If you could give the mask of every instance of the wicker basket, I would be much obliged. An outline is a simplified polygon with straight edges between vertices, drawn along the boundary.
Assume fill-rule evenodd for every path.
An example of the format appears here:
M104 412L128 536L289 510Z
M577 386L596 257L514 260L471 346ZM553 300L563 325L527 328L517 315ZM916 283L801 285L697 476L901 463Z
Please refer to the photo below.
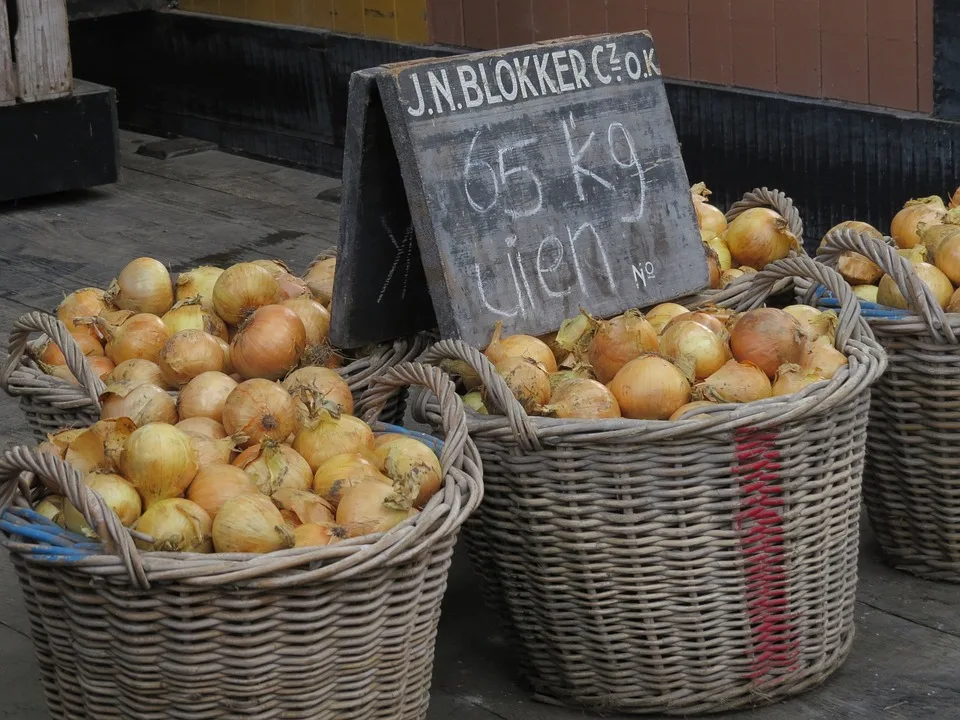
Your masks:
M868 460L864 478L864 498L869 520L887 561L896 568L930 579L960 582L960 384L960 314L946 314L914 272L911 263L898 255L891 239L882 242L848 230L830 232L817 257L826 264L834 267L843 251L853 250L870 258L894 279L913 310L902 311L862 301L863 313L889 357L889 370L876 386L868 437ZM825 308L834 307L837 301L815 286L812 300Z
M20 446L0 454L0 510L9 504L29 480L28 470L79 506L104 543L86 541L22 507L9 508L0 518L0 539L10 552L21 583L51 716L76 720L298 718L313 720L402 720L426 717L440 605L459 528L482 497L481 465L453 385L437 368L405 363L387 370L376 382L380 406L406 384L423 384L442 404L446 439L441 456L445 486L416 517L384 534L343 541L330 547L293 549L263 555L139 554L117 517L83 484L82 475L58 459Z
M538 699L606 712L696 714L770 703L820 684L844 661L853 640L861 481L870 386L885 368L885 356L860 318L856 298L836 273L803 257L781 260L720 296L720 303L743 310L760 305L782 279L805 274L836 290L844 301L836 344L849 354L849 367L796 395L706 409L710 417L676 422L618 420L586 421L528 417L480 352L458 341L440 341L422 359L433 364L454 357L473 365L487 387L488 407L506 410L502 416L467 413L469 428L484 463L485 500L464 531L469 552L484 582L485 596L502 619L523 673ZM413 402L414 416L440 430L438 408L422 395Z
M0 387L11 396L18 396L30 427L39 439L62 428L88 426L100 418L99 398L105 386L90 369L83 354L64 325L53 316L38 312L31 312L22 316L15 324L10 336L9 355L0 375ZM361 416L367 405L362 396L373 380L386 369L416 357L427 344L423 335L377 346L359 359L353 361L337 370L350 386L356 403L356 413ZM33 333L45 333L63 352L70 370L81 381L81 385L74 385L44 373L27 354L28 337ZM402 424L406 406L406 393L393 397L383 412L383 422Z

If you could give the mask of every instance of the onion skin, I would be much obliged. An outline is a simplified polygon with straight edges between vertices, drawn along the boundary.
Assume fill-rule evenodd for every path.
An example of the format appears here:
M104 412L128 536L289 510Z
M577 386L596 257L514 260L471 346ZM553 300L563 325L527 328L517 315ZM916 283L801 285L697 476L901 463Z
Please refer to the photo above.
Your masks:
M155 362L141 359L131 359L117 365L106 378L102 378L106 385L127 381L144 382L163 387L165 384L159 367Z
M212 530L214 546L217 553L267 553L292 547L294 542L292 533L286 529L283 516L268 497L261 495L243 494L227 500L223 505L214 521Z
M278 491L271 496L273 503L288 517L292 516L295 527L305 524L326 524L335 522L335 510L326 500L309 491L285 488Z
M725 288L733 282L746 274L742 269L737 268L723 271L720 276L720 284L721 288Z
M736 265L747 266L760 270L775 261L787 257L790 251L799 248L798 238L791 232L785 219L774 211L766 208L752 208L745 211L730 223L724 237Z
M89 358L99 356L104 356L103 346L90 334L79 331L71 331L71 335L85 356ZM66 359L62 351L52 340L48 340L39 353L38 359L45 364L55 366L66 366Z
M960 284L960 232L943 240L937 250L935 257L935 264L947 277L954 286Z
M283 380L282 385L296 400L298 419L302 425L309 416L309 410L304 400L316 399L335 405L340 413L352 415L354 411L354 400L347 382L334 370L322 367L310 366L293 371Z
M942 308L946 308L954 292L953 287L948 277L937 267L924 262L913 263L914 269L922 281L930 287L938 303ZM885 274L878 285L877 303L885 306L902 309L909 309L909 305L906 299L902 294L891 276Z
M314 474L307 461L292 448L286 445L268 442L249 449L233 461L236 466L243 469L252 480L260 492L266 495L272 495L281 490L287 489L296 490L307 490L312 487Z
M216 421L205 417L197 417L185 419L176 424L176 427L189 434L195 434L214 439L223 439L227 437L227 433L222 425Z
M335 419L325 412L321 412L320 416L304 427L297 433L292 446L307 462L315 474L329 458L345 453L366 453L374 448L374 435L370 427L360 419L347 415L342 415Z
M223 410L226 400L239 383L221 372L210 371L199 374L185 385L178 395L176 404L179 417L184 420L196 417L205 417L220 423L222 419Z
M948 313L960 312L960 290L955 291L947 305L946 310Z
M677 421L685 419L694 419L698 420L711 418L711 416L705 413L693 414L696 411L708 407L712 407L717 406L715 402L704 400L700 400L687 403L678 409L669 419L671 421Z
M552 392L549 405L543 408L544 414L560 418L597 419L622 417L619 405L612 392L604 385L594 380L585 378L570 378L560 383Z
M695 395L699 399L709 400L718 403L747 403L772 397L772 385L770 379L762 369L750 363L740 363L731 359L719 370L697 386Z
M157 502L148 508L137 523L135 529L153 537L153 544L135 538L135 543L140 550L149 551L208 553L213 552L212 535L212 521L208 514L197 504L181 498L172 498Z
M662 303L649 310L646 314L645 318L659 335L663 332L669 322L678 316L689 314L689 310L683 306L675 303Z
M280 298L282 302L299 297L306 297L313 300L312 293L304 281L288 272L284 272L276 276L280 292Z
M214 312L213 291L216 281L224 271L220 268L211 266L201 266L179 275L176 285L176 301L181 301L192 298L199 298L201 306L208 311Z
M837 371L842 367L848 364L848 360L844 354L831 345L824 342L817 342L811 348L804 360L803 367L821 376L825 379L832 379Z
M689 311L682 315L675 316L672 320L668 322L661 335L680 323L688 321L692 321L700 324L717 334L722 335L726 331L726 327L723 321L717 316L704 311L690 312Z
M306 346L306 329L296 312L281 305L266 305L256 310L232 340L230 354L232 364L236 372L246 379L259 378L279 380L295 367Z
M799 392L808 386L826 379L815 369L806 369L794 364L789 364L781 367L772 386L772 393L773 397L789 395Z
M853 287L853 291L857 297L868 302L877 303L878 299L879 287L876 285L862 285Z
M221 372L224 366L224 354L217 340L206 332L194 329L177 332L164 344L157 361L165 382L171 387L182 387L199 375L208 372Z
M684 368L689 364L690 373L698 380L703 379L717 371L727 360L727 348L723 338L712 330L696 322L688 320L674 324L660 336L660 353Z
M293 530L294 542L294 548L326 546L337 541L337 528L332 525L323 525L315 523L307 523L297 527Z
M186 491L198 471L196 452L187 434L172 426L159 423L150 423L135 430L125 443L120 459L121 474L138 490L148 509L155 503L161 500L180 496Z
M277 383L262 379L251 379L239 384L230 394L224 404L222 414L222 422L228 434L233 435L240 433L248 438L247 446L269 440L281 442L297 429L296 410L293 398Z
M528 414L534 414L539 412L541 407L549 402L551 393L549 376L543 366L528 358L522 357L505 357L495 367L497 373L501 376L513 395Z
M782 310L771 308L759 308L745 312L739 316L730 331L730 348L734 358L739 361L753 363L766 373L771 380L782 365L791 363L800 365L809 347L809 340L804 332L800 323L796 318Z
M919 232L919 224L922 223L928 226L940 223L946 214L946 209L941 198L934 196L931 197L908 201L904 207L896 214L891 223L891 234L899 248L908 249L915 247L922 242Z
M121 476L109 473L94 472L88 474L84 479L85 485L98 494L118 517L125 527L131 527L139 518L142 511L141 499L134 487ZM92 538L97 537L96 533L89 525L78 509L66 499L63 505L63 521L67 529Z
M277 303L280 299L280 291L278 282L270 272L254 263L241 263L227 268L218 278L214 284L213 301L216 314L231 325L238 325L259 307Z
M127 264L110 286L104 296L105 302L135 313L146 313L161 316L172 308L174 301L174 295L172 281L166 268L160 261L147 257L140 257Z
M608 384L626 363L648 352L656 352L659 348L659 340L656 330L638 311L629 311L608 321L595 321L596 328L587 352L587 360L593 368L597 378L601 383Z
M105 355L118 365L130 359L143 359L157 363L162 349L170 336L169 331L160 318L152 314L141 313L131 316L118 326L109 324L106 320L98 317L97 328L106 336Z
M711 231L717 235L721 235L727 229L728 224L723 212L708 202L707 198L712 194L704 183L696 183L691 189L693 203L700 229L706 231Z
M200 469L187 491L187 499L197 504L209 515L211 519L215 519L220 509L227 500L242 494L259 494L257 487L248 475L242 470L231 465L223 464L212 464Z
M784 311L796 318L800 323L803 330L811 341L815 341L822 337L827 337L831 343L835 339L838 322L838 318L835 312L831 311L823 312L813 307L805 305L794 305L784 308Z
M723 238L718 235L710 234L705 238L701 232L703 242L716 254L718 262L719 268L721 272L732 269L732 257L728 246Z
M929 226L921 225L918 229L918 233L922 241L922 245L928 253L928 257L936 259L936 254L941 244L946 240L960 235L960 226L953 224L938 224ZM943 220L948 221L953 214L951 213Z
M178 422L176 400L164 389L150 383L138 383L134 381L109 384L101 397L101 419L105 420L126 417L133 421L138 427L151 423L163 423L173 425Z
M689 402L691 390L690 383L679 368L669 361L657 355L648 355L632 360L624 366L608 386L619 404L623 417L634 419L666 420L680 407Z
M63 496L57 495L48 495L34 507L34 511L58 525L64 526L63 515L63 509L64 505L67 501Z
M440 463L434 451L418 440L401 434L388 433L375 438L374 455L378 459L380 470L393 481L394 487L405 495L414 498L414 506L421 508L440 490L443 475Z
M306 336L306 343L311 346L320 344L327 340L330 327L330 313L323 305L309 296L297 296L283 301L281 305L296 313L304 325Z
M325 258L312 263L303 278L317 301L324 305L329 307L332 299L336 264L336 258Z
M107 309L104 299L104 291L96 288L84 288L68 294L57 308L56 316L71 333L78 331L90 335L96 339L98 337L90 325L76 323L77 319L82 318L97 317Z
M708 287L711 289L720 289L722 286L722 270L719 258L716 252L708 245L704 243L704 247L706 254L706 258L708 269L708 276L709 282Z
M473 391L466 394L462 399L465 406L477 413L486 415L489 414L488 410L484 401L482 393L478 391Z
M369 534L386 532L417 513L403 498L398 496L390 486L376 481L364 481L345 490L337 508L336 522L345 530L347 537L358 537Z
M231 438L214 439L201 434L188 432L187 434L196 453L199 471L212 465L229 464L233 458L233 454L236 449L237 441Z
M555 372L557 368L557 363L553 352L548 345L538 338L527 335L514 335L502 337L502 323L498 321L492 338L484 353L491 363L495 365L508 358L526 358L542 365L548 373Z
M204 308L196 298L191 298L177 303L170 311L163 315L161 319L170 331L171 335L184 330L200 330L224 340L228 340L228 331L224 322L211 311Z

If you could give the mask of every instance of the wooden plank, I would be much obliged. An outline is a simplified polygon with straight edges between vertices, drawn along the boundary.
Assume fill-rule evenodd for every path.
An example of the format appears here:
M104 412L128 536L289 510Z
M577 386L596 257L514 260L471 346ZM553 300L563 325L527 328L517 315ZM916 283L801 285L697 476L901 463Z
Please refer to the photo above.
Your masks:
M27 103L63 97L70 94L73 89L73 80L66 0L17 0L18 26L15 39L19 92L19 97Z
M177 6L175 0L67 0L67 8L70 21L74 21L83 19L100 18L115 15L153 10L162 10Z
M0 0L0 106L15 104L17 95L17 80L16 69L13 64L12 53L12 48L8 15L7 10L7 0Z

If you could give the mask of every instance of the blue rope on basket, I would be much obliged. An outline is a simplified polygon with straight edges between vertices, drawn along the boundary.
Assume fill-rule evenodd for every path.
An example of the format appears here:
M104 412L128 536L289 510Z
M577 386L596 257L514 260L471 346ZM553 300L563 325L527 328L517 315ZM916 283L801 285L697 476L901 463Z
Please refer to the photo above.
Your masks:
M867 318L895 320L910 316L912 311L897 309L860 299L859 300L862 316ZM817 286L814 297L818 307L828 309L840 309L840 304L832 294L824 286Z
M26 552L35 556L43 556L44 561L51 562L76 563L88 557L104 553L102 545L98 542L61 527L48 518L28 508L16 507L8 507L0 517L0 531L12 536L17 536L29 542L45 544L31 546ZM431 435L388 423L377 422L373 425L377 434L392 433L403 434L424 443L439 457L443 447L443 441Z

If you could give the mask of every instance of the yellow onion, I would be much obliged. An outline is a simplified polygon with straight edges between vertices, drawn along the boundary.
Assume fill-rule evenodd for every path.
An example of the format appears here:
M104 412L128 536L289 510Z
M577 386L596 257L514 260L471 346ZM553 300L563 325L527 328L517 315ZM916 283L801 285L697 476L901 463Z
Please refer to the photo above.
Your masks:
M282 489L305 490L311 488L313 481L313 471L305 459L290 446L269 441L249 448L234 460L234 465L242 469L252 480L261 493L268 495L272 495Z
M279 510L268 497L262 495L245 494L236 496L224 502L213 524L213 542L217 553L267 553L292 547L294 543L293 534L286 528L284 520Z
M82 331L71 331L70 334L86 357L103 356L104 352L103 346L91 335ZM58 346L52 340L48 340L36 356L44 364L60 366L66 365L66 358Z
M584 379L597 380L591 367L585 363L577 362L568 368L559 370L549 375L551 391L551 396L559 386L569 380L578 379Z
M307 404L310 400L319 400L336 407L339 413L354 414L354 401L348 384L336 371L322 367L310 366L298 369L288 375L282 382L283 387L297 400L298 416L301 423L308 417L309 412Z
M142 257L132 261L123 268L116 279L112 281L104 296L105 302L121 309L139 313L146 313L161 316L173 307L174 295L172 281L166 267L160 261L146 257Z
M708 407L714 406L718 403L706 400L696 400L688 403L677 409L669 419L671 421L678 421L682 419L694 419L698 420L710 418L710 415L705 413L693 414L698 410Z
M626 363L609 384L610 389L618 403L623 417L635 419L666 420L680 407L689 402L691 390L689 382L682 371L667 359L655 354L648 354Z
M335 510L327 501L310 491L287 488L282 488L273 494L271 498L289 525L297 527L303 524L315 523L316 524L335 522Z
M48 495L43 499L34 507L34 511L53 522L59 525L63 525L63 508L66 500L63 496L57 495Z
M847 251L842 253L838 260L837 271L852 285L867 285L876 283L883 274L882 269L863 255L851 251ZM847 229L881 240L883 236L876 228L867 223L859 221L845 221L834 226L824 237L821 242L821 247L825 245L829 236L833 231Z
M97 337L94 331L89 324L78 324L76 319L83 318L97 317L107 309L104 299L104 291L96 288L85 288L73 292L66 296L57 307L57 317L71 333L77 331Z
M704 242L704 247L708 269L708 287L711 289L720 289L722 285L721 276L722 278L722 271L718 254L708 245Z
M100 396L101 406L101 419L130 418L138 427L151 423L164 423L173 425L178 422L176 399L162 388L150 383L133 381L122 381L106 386L104 393Z
M336 262L336 258L331 257L318 260L311 264L303 278L316 300L329 307L333 294L333 290Z
M301 356L299 364L304 367L309 366L324 367L330 369L334 369L342 367L346 356L339 351L330 344L329 339L325 339L324 341L310 345L309 343Z
M676 316L668 322L661 334L661 335L681 323L689 321L695 322L723 337L726 329L726 322L733 318L733 314L725 310L717 308L713 308L709 310L703 310L692 312L686 312L685 314Z
M374 445L374 436L370 427L364 421L349 415L341 415L335 418L325 411L320 411L308 421L296 435L292 446L307 462L314 473L329 459L342 453L362 453L372 450Z
M223 272L221 268L209 266L201 266L179 275L176 285L176 298L178 302L192 298L198 298L202 307L209 311L214 312L213 297L213 291L216 281Z
M213 293L214 308L217 315L231 325L238 325L260 306L278 303L280 296L279 286L274 276L267 270L253 263L240 263L227 268L216 280Z
M691 193L699 227L704 231L712 232L718 236L727 230L727 222L723 212L708 202L708 198L712 193L704 183L697 183L691 189Z
M746 274L744 270L739 268L733 269L723 271L720 276L720 284L721 288L726 288L728 285Z
M87 474L84 480L86 486L98 494L118 517L125 527L131 526L139 519L142 509L141 499L134 487L122 477L116 474L95 472ZM89 525L81 513L71 502L65 501L63 507L63 522L67 529L92 538L97 537L96 533Z
M224 340L228 340L228 332L225 323L211 311L204 308L201 304L199 298L188 298L177 303L172 309L162 316L162 320L172 334L185 330L200 330Z
M122 450L128 438L137 429L133 421L128 418L119 418L114 420L101 420L90 427L88 432L95 434L102 444L105 461L104 466L111 472L119 471Z
M950 300L946 307L946 311L952 313L956 312L960 312L960 289L952 295Z
M660 351L663 356L671 360L698 380L703 379L717 371L728 360L727 349L724 337L703 325L693 321L683 321L672 325L664 331L660 338Z
M294 400L286 390L278 383L263 379L252 379L239 384L230 394L225 401L222 412L222 422L229 435L241 433L248 438L247 446L269 439L280 442L286 439L296 429L297 423Z
M852 288L857 297L868 302L877 303L878 299L879 287L876 285L859 285Z
M929 254L926 247L922 245L919 245L909 249L898 249L898 254L912 263L915 264L922 262L927 262Z
M338 528L332 524L326 524L309 523L298 526L293 530L294 542L294 548L309 547L326 546L335 542L338 538L337 532Z
M557 339L558 332L553 332L538 336L537 339L544 343L550 350L554 357L555 361L559 366L566 358L570 356L570 352L558 344Z
M937 250L935 257L935 264L947 277L954 286L960 284L960 233L957 233L943 240ZM956 229L960 231L960 226Z
M197 474L198 466L196 452L187 434L174 426L158 423L150 423L139 428L127 439L120 457L120 468L123 476L133 484L143 498L147 508L159 500L181 496Z
M581 313L574 317L564 320L556 334L555 344L563 351L563 359L572 354L579 356L584 353L592 337L594 324L588 315Z
M760 270L775 261L787 257L790 251L800 248L798 238L790 231L787 221L775 211L765 208L752 208L745 211L730 223L725 235L725 239L736 265L747 266Z
M950 212L944 220L944 224L928 225L922 224L918 226L918 233L922 241L922 245L926 250L929 257L936 259L936 254L940 246L946 239L955 237L960 235L960 226L949 221L956 220L956 212Z
M64 452L59 446L48 439L42 442L37 446L36 451L38 453L46 453L57 457L63 460Z
M172 498L158 501L148 507L137 523L135 529L153 538L153 543L140 539L134 540L137 547L145 551L205 553L213 552L212 533L212 521L208 513L196 503L182 498Z
M337 507L336 521L344 530L348 537L357 537L369 534L386 532L417 513L412 507L409 499L395 492L391 486L377 481L364 481L345 490Z
M141 313L130 316L120 324L114 324L108 319L102 316L95 319L96 327L106 340L105 355L118 365L128 360L137 358L157 362L161 350L170 336L169 331L160 318L152 314Z
M508 358L526 358L543 365L547 372L555 372L557 368L557 363L553 353L544 342L535 337L527 335L513 335L502 338L502 323L497 321L492 338L484 353L491 363L495 365Z
M42 372L50 376L55 377L61 380L74 385L80 385L80 382L65 365L49 365L40 361L38 364Z
M460 360L446 359L440 362L439 367L446 373L459 381L468 392L480 388L482 383L479 375L467 362Z
M375 438L374 454L383 473L392 480L395 488L407 496L414 498L414 505L420 509L440 490L443 475L440 463L434 451L420 441L402 434L388 433Z
M826 379L814 368L804 368L796 364L785 364L779 369L775 380L772 386L772 395L776 397L797 393L809 386Z
M152 361L135 358L116 365L106 378L102 378L106 385L128 381L139 383L143 382L161 386L165 385L159 366Z
M181 330L170 337L160 352L158 363L165 381L169 386L182 387L199 375L209 372L222 372L224 365L224 356L219 344L213 336L201 330Z
M719 370L696 387L695 398L702 400L708 400L718 403L748 403L757 400L772 397L772 384L765 372L754 364L746 362L740 363L731 359Z
M280 292L280 297L281 301L285 301L295 298L305 296L309 299L314 299L309 288L304 281L288 272L284 272L276 276Z
M891 223L891 234L898 247L906 249L912 248L921 243L921 239L918 226L922 223L927 226L939 224L945 216L947 211L942 199L938 195L925 198L909 200L903 208L896 214Z
M231 361L236 372L245 378L263 378L277 380L283 377L296 366L306 346L306 333L303 323L295 311L281 305L266 305L256 310L231 341Z
M229 464L211 464L199 469L186 494L187 499L197 504L208 514L211 519L215 519L220 509L227 500L242 494L255 494L259 492L256 485L248 475L241 469Z
M823 312L813 307L805 305L792 305L784 308L785 312L796 318L800 323L803 330L811 341L815 341L822 337L827 337L831 343L835 339L838 322L838 317L834 311Z
M575 377L562 381L553 390L548 404L542 408L543 414L563 418L596 419L621 417L620 408L612 392L605 386L593 379Z
M729 249L723 237L706 231L701 231L701 239L706 245L716 253L719 267L721 272L732 269L732 257Z
M85 428L75 428L71 429L61 430L55 433L47 434L48 441L54 445L60 450L61 456L66 452L72 442L78 437L88 430Z
M793 316L781 310L773 308L758 308L746 312L739 316L730 331L730 348L734 358L740 362L751 362L762 370L772 379L781 365L790 363L799 364L808 350L809 341L799 321Z
M955 291L948 277L936 266L923 262L913 263L913 268L920 279L932 290L937 302L945 309ZM878 285L877 303L885 306L902 309L909 309L908 302L902 294L891 276L885 274Z
M227 437L226 431L222 425L215 420L204 417L196 417L186 419L176 423L176 427L189 434L197 434L212 439L222 439Z
M268 271L273 277L278 278L290 272L290 268L282 260L276 259L259 259L251 261L252 263Z
M320 345L326 341L329 334L330 324L330 313L324 306L310 296L300 296L284 300L281 305L296 313L303 324L306 334L306 342L308 346Z
M111 374L116 367L112 360L104 356L89 357L87 362L91 370L102 380Z
M238 438L230 437L214 439L198 433L186 432L196 453L198 467L202 469L211 465L230 464L238 444Z
M496 364L495 369L502 378L511 392L526 412L531 414L539 412L541 407L549 402L551 390L549 376L543 365L536 362L532 359L524 357L506 357Z
M846 356L827 341L822 340L813 344L803 362L803 367L821 376L825 379L832 379L837 371L848 363Z
M224 366L222 372L229 376L233 376L235 373L232 362L231 355L231 346L225 341L218 337L213 338L217 341L224 355Z
M659 347L658 333L639 311L631 310L608 321L593 320L594 332L587 353L587 359L601 383L609 383L626 363L645 353L658 351Z
M949 202L949 208L953 209L960 206L960 187L951 195Z
M689 310L683 306L675 303L662 303L649 310L645 316L646 319L658 334L662 333L668 323L675 317L689 313Z
M182 419L201 417L209 418L219 423L222 419L223 408L227 398L238 385L236 381L221 372L210 371L199 374L191 380L181 389L176 402L178 415Z
M487 415L489 413L484 401L482 393L478 391L473 391L463 396L462 400L464 405L477 413Z

